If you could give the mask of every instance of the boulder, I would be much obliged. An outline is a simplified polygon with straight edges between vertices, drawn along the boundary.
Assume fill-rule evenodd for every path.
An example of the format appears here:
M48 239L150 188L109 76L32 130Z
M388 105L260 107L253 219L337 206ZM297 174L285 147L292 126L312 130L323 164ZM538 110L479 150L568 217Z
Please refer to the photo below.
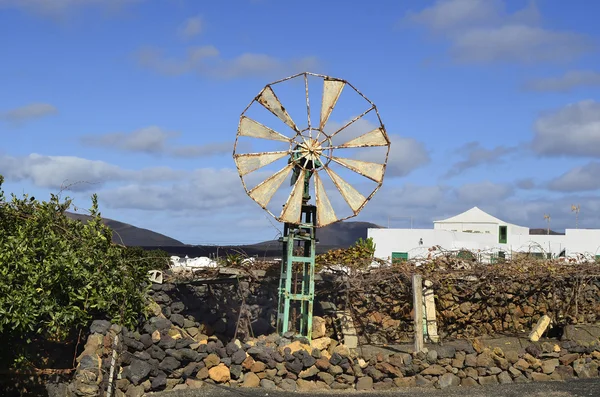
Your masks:
M323 317L313 316L312 325L312 340L316 339L321 338L326 336L327 329L326 325L326 321Z
M216 365L217 366L210 368L208 372L210 379L217 383L223 383L228 382L231 378L231 376L229 368L223 364Z

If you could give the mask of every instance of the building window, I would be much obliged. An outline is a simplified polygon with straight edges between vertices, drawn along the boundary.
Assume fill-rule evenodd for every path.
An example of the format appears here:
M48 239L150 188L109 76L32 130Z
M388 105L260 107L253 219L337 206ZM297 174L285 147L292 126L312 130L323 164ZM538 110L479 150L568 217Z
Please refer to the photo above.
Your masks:
M507 244L507 226L499 226L499 243Z
M392 252L392 263L409 260L408 259L408 253L406 252Z

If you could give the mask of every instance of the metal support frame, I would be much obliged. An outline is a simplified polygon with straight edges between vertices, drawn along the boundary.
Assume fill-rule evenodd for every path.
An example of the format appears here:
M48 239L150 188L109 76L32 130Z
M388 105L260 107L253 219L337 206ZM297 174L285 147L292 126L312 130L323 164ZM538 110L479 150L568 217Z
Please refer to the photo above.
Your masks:
M283 251L279 289L279 295L277 325L277 331L282 335L292 330L298 335L311 339L312 335L312 319L314 295L315 256L316 246L316 206L304 204L301 210L301 223L297 225L285 223L283 237L279 239L283 244ZM293 302L300 302L300 315L298 319L290 321L290 310Z

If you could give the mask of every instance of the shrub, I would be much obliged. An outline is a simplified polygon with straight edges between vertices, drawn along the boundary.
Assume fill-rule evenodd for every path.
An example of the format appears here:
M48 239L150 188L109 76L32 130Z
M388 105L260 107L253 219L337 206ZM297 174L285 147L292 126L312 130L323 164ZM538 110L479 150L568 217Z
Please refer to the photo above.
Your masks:
M145 308L145 296L148 286L148 271L153 264L147 260L140 260L136 250L128 250L112 243L112 231L102 223L96 195L92 195L91 220L85 223L67 218L65 212L72 206L69 198L63 199L53 194L48 202L40 201L28 196L6 198L2 189L3 178L0 174L0 334L5 340L5 348L16 348L32 341L42 339L54 341L64 340L73 330L85 328L92 319L105 318L129 327L135 326ZM16 356L19 349L12 349Z

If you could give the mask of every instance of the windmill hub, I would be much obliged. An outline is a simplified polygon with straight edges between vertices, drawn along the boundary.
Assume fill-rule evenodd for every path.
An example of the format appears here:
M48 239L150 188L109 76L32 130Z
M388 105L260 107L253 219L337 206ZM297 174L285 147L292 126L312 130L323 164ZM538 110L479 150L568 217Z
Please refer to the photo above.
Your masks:
M300 152L303 158L304 156L308 160L313 162L318 159L321 155L323 151L322 146L316 139L309 138L304 140L304 142L300 144Z

